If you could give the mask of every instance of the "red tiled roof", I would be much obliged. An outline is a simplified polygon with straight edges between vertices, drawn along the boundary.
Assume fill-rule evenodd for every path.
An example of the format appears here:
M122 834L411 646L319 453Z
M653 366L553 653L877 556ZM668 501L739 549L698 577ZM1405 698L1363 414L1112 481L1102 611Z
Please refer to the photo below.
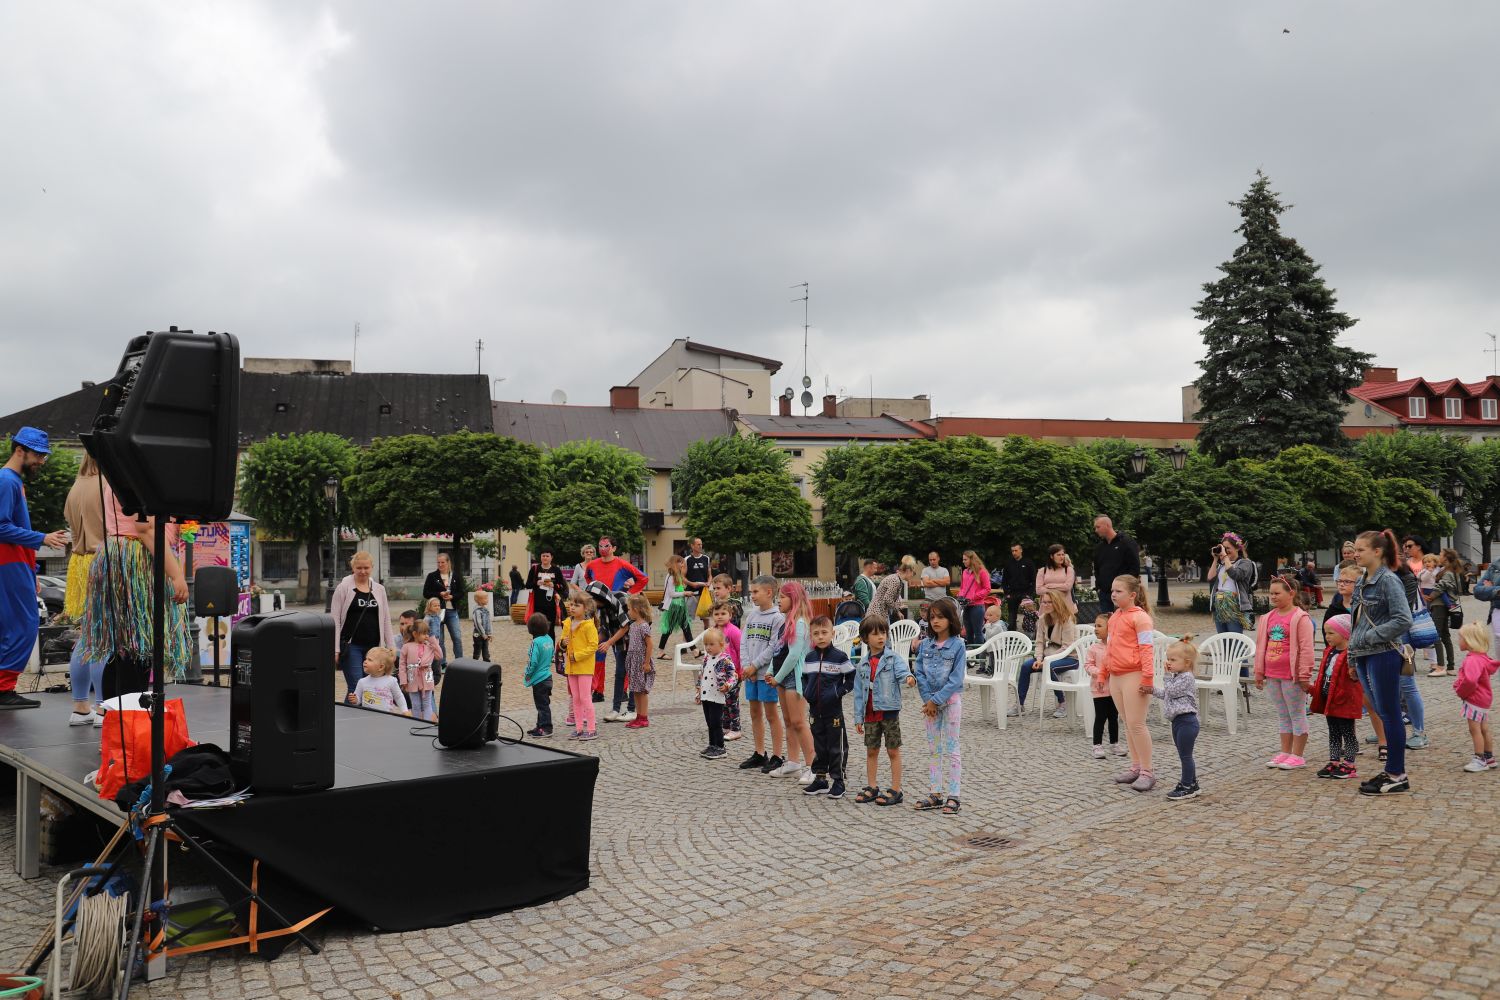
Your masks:
M1445 417L1441 405L1428 405L1426 417L1410 418L1405 405L1393 405L1399 400L1418 394L1432 402L1446 398L1500 398L1500 377L1493 376L1476 382L1466 383L1456 379L1430 380L1419 377L1390 382L1366 382L1348 391L1350 396L1379 407L1403 423L1443 426L1500 426L1500 420L1488 420L1468 414L1456 419Z

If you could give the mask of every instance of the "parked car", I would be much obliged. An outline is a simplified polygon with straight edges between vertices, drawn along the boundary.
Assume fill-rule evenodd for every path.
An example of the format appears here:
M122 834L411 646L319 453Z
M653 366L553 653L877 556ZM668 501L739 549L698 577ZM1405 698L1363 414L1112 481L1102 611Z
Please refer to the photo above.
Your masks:
M62 613L65 605L66 582L56 577L42 575L38 575L39 597L45 609L44 617L48 618Z

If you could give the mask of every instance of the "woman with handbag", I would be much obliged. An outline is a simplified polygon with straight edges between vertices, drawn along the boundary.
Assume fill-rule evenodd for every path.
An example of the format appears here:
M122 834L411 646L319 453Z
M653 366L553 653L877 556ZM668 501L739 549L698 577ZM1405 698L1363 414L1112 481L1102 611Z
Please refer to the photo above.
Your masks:
M1361 794L1376 796L1409 791L1405 762L1406 741L1400 701L1401 681L1404 662L1402 640L1412 625L1411 603L1395 570L1399 564L1398 545L1393 532L1363 531L1355 541L1355 561L1363 572L1356 583L1353 608L1353 627L1349 647L1362 686L1369 694L1383 723L1388 746L1385 770L1360 785Z
M1234 532L1224 532L1220 543L1211 550L1212 559L1208 572L1207 579L1213 589L1212 612L1217 632L1243 633L1252 626L1253 602L1251 592L1256 582L1257 572L1255 565L1248 557L1247 548L1242 538Z
M363 666L366 653L377 647L396 649L385 587L373 579L373 559L369 553L360 550L349 559L351 573L343 578L333 593L330 610L334 626L334 652L336 668L341 669L346 683L345 704L357 705L354 691L364 674Z
M1425 705L1416 680L1416 650L1429 648L1437 639L1436 628L1422 600L1418 578L1405 560L1399 560L1394 571L1402 585L1413 619L1403 643L1406 660L1400 678L1400 704L1402 721L1409 721L1413 732L1404 740L1408 750L1426 749L1430 744L1425 734Z

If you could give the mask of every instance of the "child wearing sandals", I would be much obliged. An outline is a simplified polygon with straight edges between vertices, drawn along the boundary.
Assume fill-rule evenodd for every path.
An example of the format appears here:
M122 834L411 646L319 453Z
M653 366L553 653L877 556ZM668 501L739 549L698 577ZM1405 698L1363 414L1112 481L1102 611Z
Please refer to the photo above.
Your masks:
M1355 724L1362 714L1364 696L1355 670L1347 655L1347 649L1353 626L1351 615L1343 614L1328 618L1323 625L1326 647L1314 679L1309 713L1325 715L1329 737L1329 761L1315 774L1320 778L1344 780L1358 777L1355 762L1358 746Z
M913 807L918 811L940 810L943 816L957 816L960 810L961 758L959 740L962 711L962 690L966 668L966 648L960 633L962 619L953 597L942 597L927 606L929 634L919 643L914 674L921 699L926 731L932 755L929 767L930 793Z
M1127 752L1119 743L1119 713L1110 692L1108 675L1104 668L1107 646L1109 615L1101 614L1096 617L1094 631L1097 641L1089 647L1085 657L1084 668L1091 680L1090 693L1093 699L1094 709L1092 758L1102 760L1107 758L1103 738L1106 724L1110 735L1109 753L1121 757Z
M856 803L872 802L881 806L899 805L903 800L902 783L900 709L902 680L908 686L915 686L916 681L903 656L894 648L886 650L889 627L885 617L876 615L863 618L859 630L860 641L866 652L864 659L856 665L853 690L856 732L863 735L866 751L867 785L853 798ZM879 753L883 737L890 763L891 784L885 792L880 791L877 779Z
M1488 725L1488 717L1493 703L1490 678L1500 667L1500 663L1488 656L1491 639L1489 627L1484 621L1474 621L1460 628L1460 646L1467 654L1454 682L1454 690L1461 700L1462 708L1461 715L1466 720L1474 746L1474 757L1463 768L1464 772L1474 773L1494 769L1497 765Z

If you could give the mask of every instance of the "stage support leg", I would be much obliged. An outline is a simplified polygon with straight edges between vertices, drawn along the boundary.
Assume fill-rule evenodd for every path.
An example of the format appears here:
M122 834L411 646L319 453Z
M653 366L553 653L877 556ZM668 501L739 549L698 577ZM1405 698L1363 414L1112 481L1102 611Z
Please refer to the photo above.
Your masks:
M41 783L17 768L16 777L16 848L15 871L21 877L27 879L36 878L39 874L40 842L40 805Z

